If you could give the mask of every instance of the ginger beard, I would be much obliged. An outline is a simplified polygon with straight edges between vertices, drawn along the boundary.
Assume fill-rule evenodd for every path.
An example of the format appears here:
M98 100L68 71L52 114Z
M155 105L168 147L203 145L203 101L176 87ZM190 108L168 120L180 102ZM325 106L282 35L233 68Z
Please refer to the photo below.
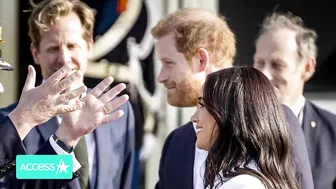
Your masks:
M175 82L171 84L167 84L170 82L165 83L166 86L175 86L175 87L171 89L167 89L167 100L170 105L178 107L192 107L197 105L198 101L198 97L200 93L202 86L202 85L199 79L198 79L190 73L185 76L185 78L179 83Z

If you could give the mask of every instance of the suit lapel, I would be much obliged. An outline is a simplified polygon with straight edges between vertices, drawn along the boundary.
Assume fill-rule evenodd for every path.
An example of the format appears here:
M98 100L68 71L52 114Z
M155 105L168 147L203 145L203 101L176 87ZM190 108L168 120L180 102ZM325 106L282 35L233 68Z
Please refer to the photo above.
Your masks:
M43 145L56 130L58 126L58 123L56 118L55 117L51 119L43 124L37 126L30 131L23 141L24 144L26 148L28 154L33 154L38 150L41 145Z
M44 141L42 142L46 142L49 138L49 137L55 133L57 129L59 124L58 125L58 121L56 117L54 117L45 123L38 126L37 127L38 132L40 133Z
M321 127L320 121L318 118L318 116L314 110L314 109L311 103L307 99L306 101L304 111L303 125L302 125L306 143L308 155L312 169L315 161L314 157L316 153L315 152L317 141L319 137L320 125Z
M108 179L109 176L108 171L109 167L107 166L107 162L112 161L110 155L111 150L110 149L112 148L110 143L111 139L109 127L108 125L104 125L99 127L94 131L95 133L95 138L97 151L96 156L97 154L96 160L97 158L98 168L98 173L96 179L96 188L103 188Z

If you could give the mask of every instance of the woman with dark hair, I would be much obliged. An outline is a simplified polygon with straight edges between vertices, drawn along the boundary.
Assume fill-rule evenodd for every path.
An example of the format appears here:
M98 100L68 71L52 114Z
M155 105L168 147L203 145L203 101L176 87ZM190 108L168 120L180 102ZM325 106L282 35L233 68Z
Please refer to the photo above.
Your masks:
M205 174L205 188L236 189L298 189L299 187L290 150L292 139L283 112L282 108L276 97L273 87L267 78L259 71L251 67L234 67L221 70L208 75L199 99L199 104L195 113L191 118L193 122L197 124L197 147L208 151L209 153L206 161Z

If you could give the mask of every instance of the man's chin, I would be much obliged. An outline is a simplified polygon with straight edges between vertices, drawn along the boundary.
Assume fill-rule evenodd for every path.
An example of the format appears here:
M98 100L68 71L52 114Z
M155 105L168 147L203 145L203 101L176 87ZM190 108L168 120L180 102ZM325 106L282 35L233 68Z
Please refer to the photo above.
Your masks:
M169 105L176 107L193 107L197 105L196 103L192 103L192 101L190 100L183 99L174 97L167 95L167 101Z
M283 100L283 94L281 94L280 90L276 88L274 88L275 94L277 98L279 101L279 102L284 103L282 102Z

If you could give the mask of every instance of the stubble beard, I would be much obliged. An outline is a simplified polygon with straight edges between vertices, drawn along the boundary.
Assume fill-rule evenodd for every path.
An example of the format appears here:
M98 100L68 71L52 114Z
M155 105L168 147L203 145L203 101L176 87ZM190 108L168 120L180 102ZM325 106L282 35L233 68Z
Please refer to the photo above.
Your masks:
M202 85L198 80L192 78L188 78L181 82L180 84L176 85L175 92L173 93L167 93L167 99L168 103L172 106L179 107L193 107L197 105L198 101L198 97L199 97Z

